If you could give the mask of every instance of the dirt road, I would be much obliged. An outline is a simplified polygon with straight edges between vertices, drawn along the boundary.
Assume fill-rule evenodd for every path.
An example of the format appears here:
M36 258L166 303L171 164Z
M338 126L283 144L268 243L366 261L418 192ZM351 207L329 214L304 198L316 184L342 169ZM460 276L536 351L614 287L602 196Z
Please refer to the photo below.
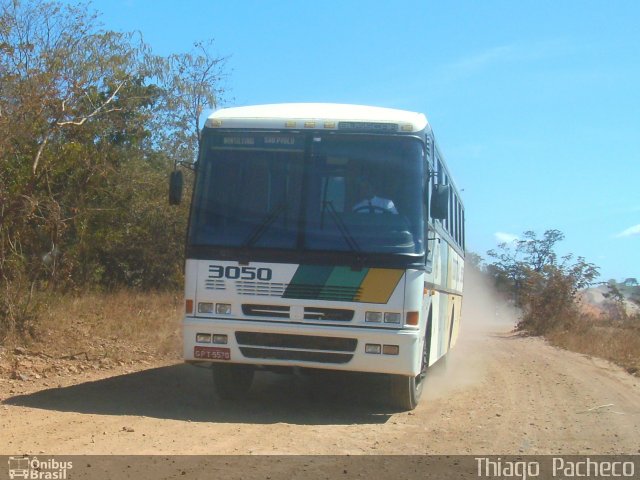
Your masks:
M605 362L553 348L539 339L514 336L506 328L494 327L482 329L468 328L446 365L433 368L421 404L414 412L394 413L384 409L375 383L365 378L349 376L310 377L259 373L249 397L243 402L227 403L216 400L209 371L181 364L158 364L128 373L122 368L68 377L60 386L41 381L25 382L4 380L0 381L0 453L5 454L276 454L435 454L640 453L640 380Z

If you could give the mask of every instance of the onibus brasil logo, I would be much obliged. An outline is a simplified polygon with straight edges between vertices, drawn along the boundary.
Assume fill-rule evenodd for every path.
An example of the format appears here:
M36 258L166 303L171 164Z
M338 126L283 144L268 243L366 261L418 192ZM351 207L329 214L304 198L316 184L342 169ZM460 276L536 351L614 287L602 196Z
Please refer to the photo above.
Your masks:
M44 460L40 460L36 457L31 458L27 456L10 456L8 460L9 476L12 480L17 478L45 480L64 480L68 478L67 473L73 466L71 461L59 461L51 458Z

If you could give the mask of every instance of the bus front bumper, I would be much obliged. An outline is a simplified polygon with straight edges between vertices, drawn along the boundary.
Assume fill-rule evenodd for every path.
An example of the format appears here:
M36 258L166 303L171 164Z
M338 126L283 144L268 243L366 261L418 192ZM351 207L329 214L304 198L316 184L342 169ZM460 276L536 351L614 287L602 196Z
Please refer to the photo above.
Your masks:
M186 317L183 323L184 360L271 366L292 366L336 370L406 375L417 375L420 370L423 344L419 330L400 329L339 327L270 322L262 322Z

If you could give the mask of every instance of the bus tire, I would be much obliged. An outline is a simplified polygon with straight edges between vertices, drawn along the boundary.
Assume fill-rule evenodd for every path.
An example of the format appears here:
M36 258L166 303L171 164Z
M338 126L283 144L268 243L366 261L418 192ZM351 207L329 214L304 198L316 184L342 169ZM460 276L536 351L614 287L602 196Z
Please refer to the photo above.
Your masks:
M221 365L214 365L212 369L213 373L213 379L216 392L219 397L224 400L238 400L244 398L248 392L252 384L255 370L253 366L247 365L232 365L225 364Z
M420 373L416 376L391 375L389 379L389 394L392 407L404 410L412 410L416 408L421 397L424 386L427 371L429 363L431 335L432 312L430 308L428 316L428 319L425 331L425 339L423 345L421 368Z
M420 376L415 377L411 376L396 375L392 375L389 380L390 386L390 394L391 406L403 411L412 410L416 408L422 394L423 386L424 381L420 381Z

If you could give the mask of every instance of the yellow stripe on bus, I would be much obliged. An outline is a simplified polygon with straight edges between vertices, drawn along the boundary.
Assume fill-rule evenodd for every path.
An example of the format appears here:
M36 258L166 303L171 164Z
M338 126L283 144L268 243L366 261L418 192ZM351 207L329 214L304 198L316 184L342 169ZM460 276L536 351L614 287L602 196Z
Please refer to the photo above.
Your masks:
M404 270L394 269L371 268L361 284L361 292L357 300L364 303L373 303L386 304L394 291L404 272Z

